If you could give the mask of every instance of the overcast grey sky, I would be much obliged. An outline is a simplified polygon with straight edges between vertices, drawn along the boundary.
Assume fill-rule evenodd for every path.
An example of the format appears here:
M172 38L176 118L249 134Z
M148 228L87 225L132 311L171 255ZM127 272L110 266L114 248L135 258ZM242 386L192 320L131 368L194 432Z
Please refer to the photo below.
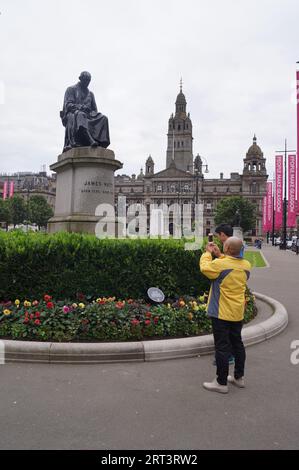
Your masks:
M194 131L194 156L199 152L209 161L210 177L218 177L222 170L227 178L231 171L242 171L243 159L255 133L268 162L269 174L272 178L274 151L283 148L285 136L291 148L296 147L296 115L295 78L296 62L299 58L299 0L125 0L62 0L6 0L0 2L0 157L0 172L28 171L40 171L41 165L54 163L62 149L64 134L59 115L66 87L75 84L81 70L89 70L92 75L90 89L94 92L99 110L108 116L110 125L111 148L125 166L120 172L130 174L139 172L149 154L154 158L156 171L165 168L167 123L177 95L181 76Z

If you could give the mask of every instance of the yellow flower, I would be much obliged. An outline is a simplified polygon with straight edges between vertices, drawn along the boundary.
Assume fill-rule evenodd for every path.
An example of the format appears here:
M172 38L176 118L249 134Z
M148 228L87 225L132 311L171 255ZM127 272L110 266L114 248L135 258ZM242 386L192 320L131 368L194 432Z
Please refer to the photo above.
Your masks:
M194 311L198 311L199 309L200 308L196 305L197 306L193 305L193 309Z
M7 316L11 314L11 311L7 309L6 308L3 312L3 314Z
M191 321L193 319L193 315L190 311L188 314L188 319Z
M30 302L26 300L24 302L24 306L27 307L31 307L31 302Z
M179 301L179 306L182 307L186 306L185 305L185 302L182 300Z
M84 309L85 307L84 303L79 303L79 308Z
M202 302L203 303L205 299L205 296L203 295L199 297L200 302Z
M99 298L95 300L97 301L95 302L99 302L103 299Z
M79 306L75 303L73 303L72 306L73 308L77 308Z
M168 310L169 309L171 308L171 304L169 302L167 305Z
M20 305L20 300L18 299L15 300L15 305L18 306Z

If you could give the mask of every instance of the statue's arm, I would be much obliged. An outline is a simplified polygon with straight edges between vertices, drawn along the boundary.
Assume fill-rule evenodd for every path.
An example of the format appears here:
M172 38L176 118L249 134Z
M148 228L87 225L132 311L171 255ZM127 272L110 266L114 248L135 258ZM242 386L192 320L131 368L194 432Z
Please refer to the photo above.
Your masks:
M65 93L64 104L64 112L65 114L71 111L72 113L77 108L76 103L76 99L75 92L73 87L69 87L66 91Z

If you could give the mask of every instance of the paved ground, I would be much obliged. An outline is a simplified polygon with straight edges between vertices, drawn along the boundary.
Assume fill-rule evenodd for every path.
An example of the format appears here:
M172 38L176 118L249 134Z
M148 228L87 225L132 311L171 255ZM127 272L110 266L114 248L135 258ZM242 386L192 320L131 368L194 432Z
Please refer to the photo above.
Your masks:
M299 257L292 253L265 246L263 251L270 264L269 268L254 270L250 283L251 287L280 301L286 306L290 317L289 328L279 336L259 345L247 349L247 389L241 390L232 388L227 396L209 393L202 388L202 382L215 376L211 356L153 363L84 366L30 365L0 365L0 449L271 449L299 449L299 365L295 366L290 363L290 345L293 340L299 340L299 282Z

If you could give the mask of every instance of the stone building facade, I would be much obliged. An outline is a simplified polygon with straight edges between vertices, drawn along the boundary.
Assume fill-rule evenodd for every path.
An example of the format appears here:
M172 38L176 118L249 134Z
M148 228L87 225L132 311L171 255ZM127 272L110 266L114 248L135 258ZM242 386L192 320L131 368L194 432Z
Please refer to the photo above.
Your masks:
M18 195L24 199L27 203L31 196L36 195L43 196L54 211L55 206L56 192L56 174L49 176L44 170L38 173L30 172L18 172L10 174L4 173L0 174L0 197L3 198L3 190L5 181L9 187L12 181L14 184L14 195Z
M193 157L193 146L192 123L190 115L187 111L187 102L181 86L175 104L175 113L171 115L168 124L166 160L166 169L155 173L155 164L153 159L150 155L145 162L145 170L141 169L140 174L129 176L124 174L115 176L115 198L116 208L119 195L126 195L126 204L143 204L147 210L149 225L149 209L152 204L158 208L163 204L171 205L176 202L181 205L188 204L203 203L204 209L204 235L215 229L214 215L218 202L225 197L240 195L250 200L257 208L256 226L252 231L252 235L262 236L262 202L266 192L267 173L266 166L266 160L261 149L257 144L256 136L254 136L252 144L249 148L243 161L243 173L231 173L229 178L224 178L221 172L219 178L210 179L206 177L207 169L207 162L200 156Z

